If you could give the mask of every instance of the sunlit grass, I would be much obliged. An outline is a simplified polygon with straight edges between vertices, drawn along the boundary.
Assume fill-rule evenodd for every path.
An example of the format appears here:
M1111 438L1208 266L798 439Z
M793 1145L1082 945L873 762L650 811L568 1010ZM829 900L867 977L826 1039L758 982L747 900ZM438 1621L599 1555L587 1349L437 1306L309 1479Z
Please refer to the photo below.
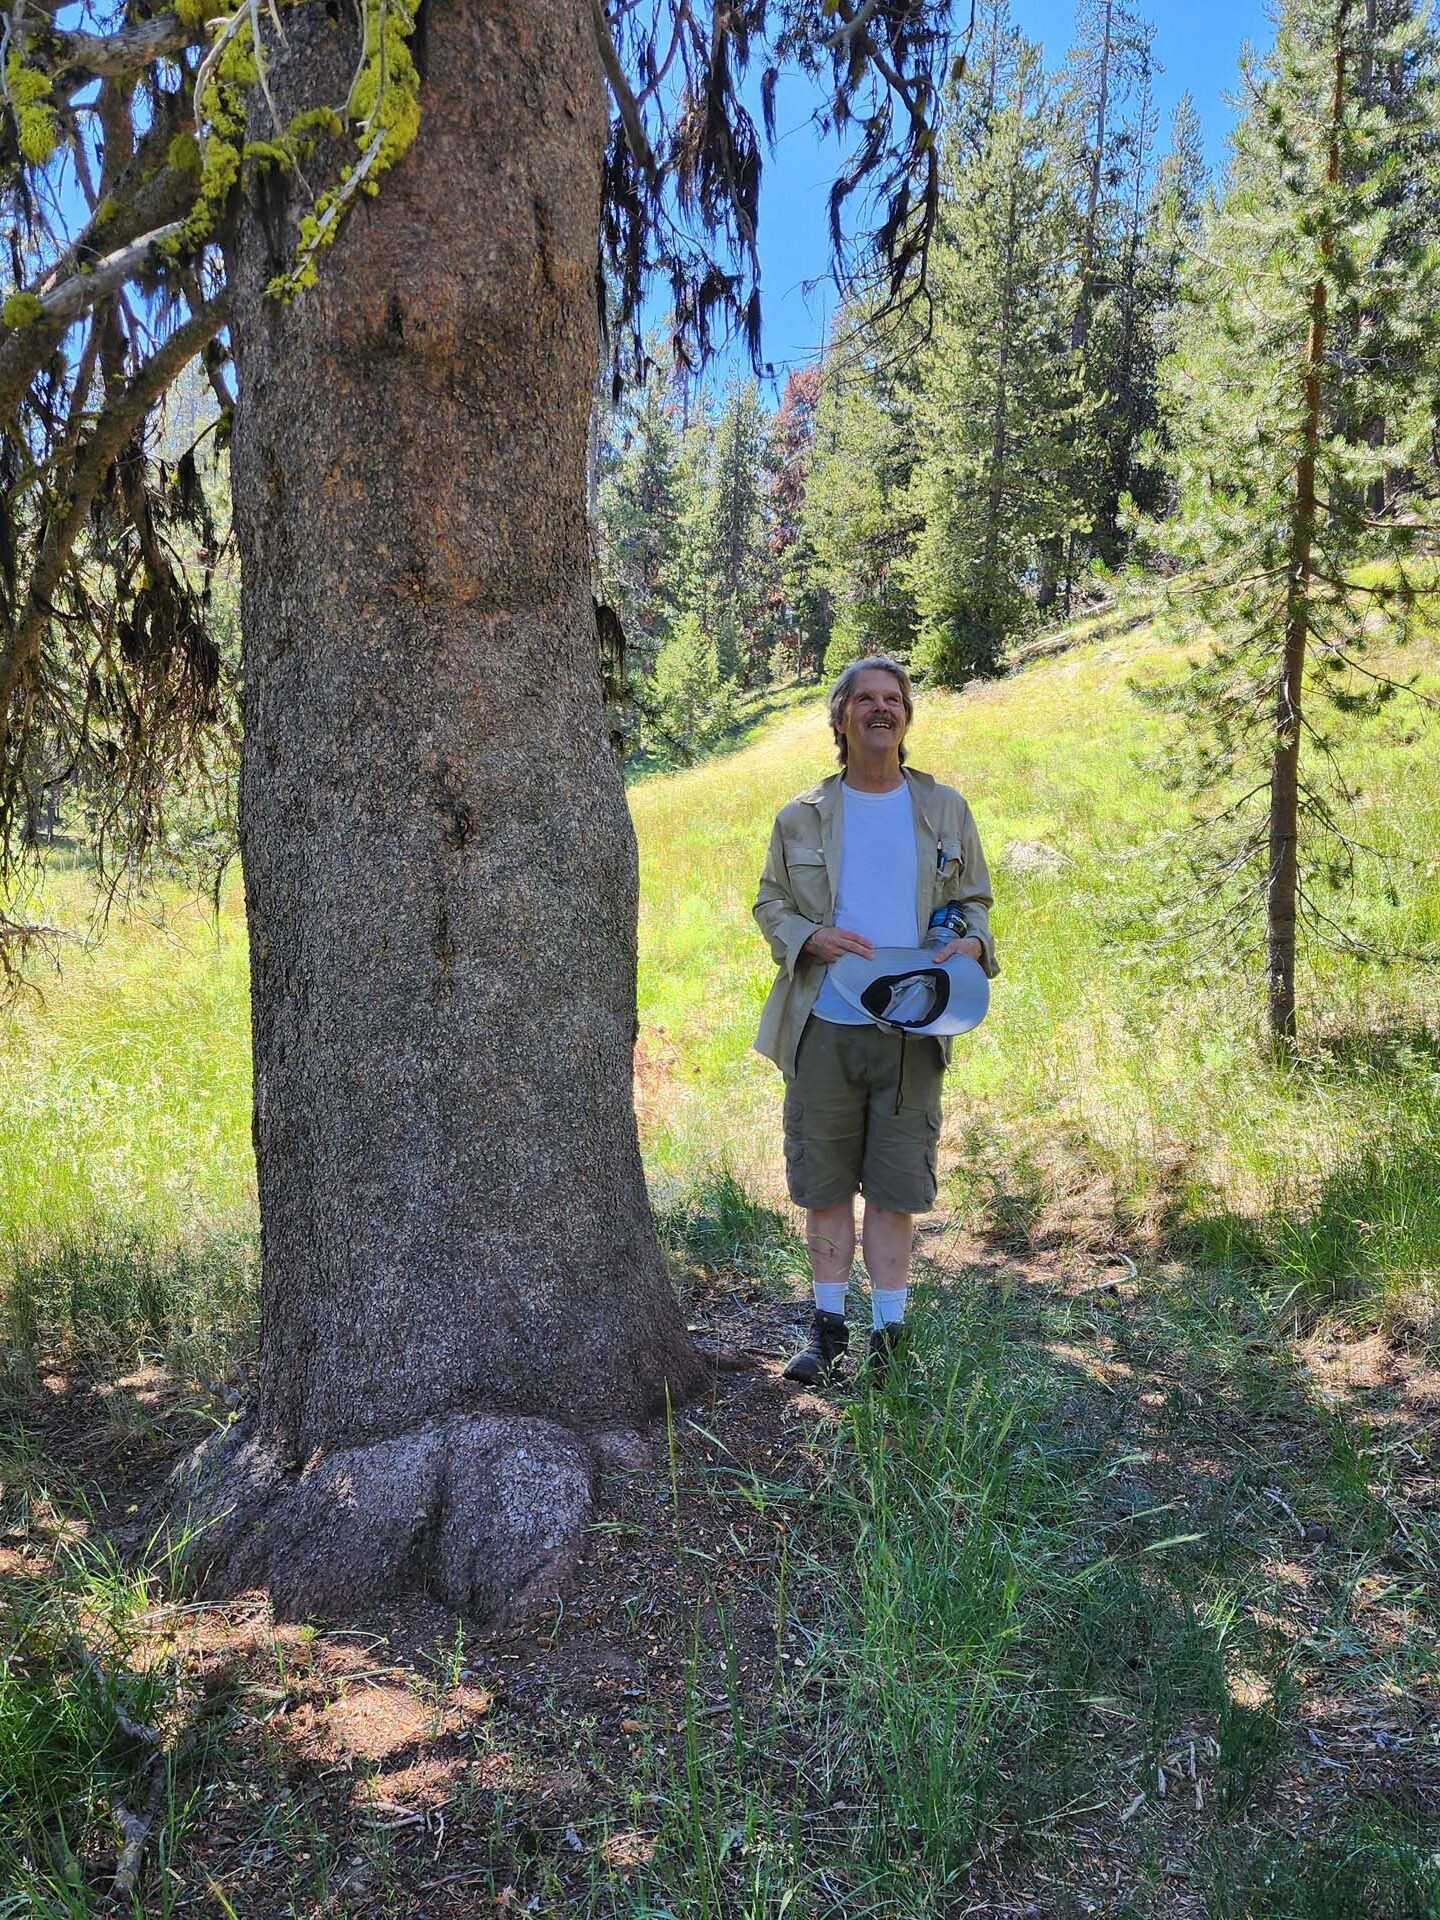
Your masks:
M1299 1286L1324 1303L1433 1298L1440 1231L1440 1057L1435 970L1416 961L1365 962L1331 949L1310 950L1300 986L1308 1052L1301 1068L1281 1072L1263 1054L1259 968L1236 969L1203 943L1163 940L1156 849L1185 817L1152 768L1169 722L1135 697L1134 684L1175 672L1180 657L1143 626L1113 629L967 694L924 693L911 740L913 762L960 787L973 804L994 872L1002 972L987 1024L957 1046L949 1087L941 1204L973 1222L1024 1232L1064 1226L1116 1239L1183 1228L1197 1257L1259 1260L1281 1288ZM6 1012L0 1043L0 1259L62 1293L77 1250L138 1235L205 1267L216 1247L240 1248L256 1230L250 1134L248 982L239 885L231 880L217 920L201 904L170 896L112 924L102 941L67 948L64 973ZM773 967L749 912L772 817L781 804L834 767L821 696L791 691L751 744L688 772L636 782L630 796L641 848L641 1125L656 1200L666 1208L724 1166L755 1199L782 1206L779 1075L750 1048ZM1362 837L1391 855L1389 895L1372 866L1358 910L1370 941L1400 954L1440 946L1440 730L1432 710L1402 699L1345 748L1362 793ZM85 874L70 870L52 880L45 916L81 930L91 906ZM1055 857L1038 871L1016 862L1015 843L1038 843ZM1434 653L1412 646L1409 661L1436 681ZM1373 1220L1394 1158L1404 1177Z
M1433 1051L1396 1042L1435 1029L1436 971L1418 960L1364 961L1325 947L1307 952L1300 992L1309 1045L1302 1068L1279 1070L1263 1051L1260 965L1238 969L1199 940L1160 940L1165 905L1157 880L1159 843L1184 826L1183 802L1163 789L1152 767L1168 722L1138 701L1131 686L1175 671L1177 656L1144 633L1088 645L965 695L924 694L911 738L913 762L962 788L976 812L995 877L995 924L1004 969L986 1026L958 1044L949 1082L947 1199L961 1208L1004 1201L1008 1183L1035 1184L1033 1215L1065 1199L1123 1233L1127 1223L1301 1214L1352 1157L1404 1137L1408 1157L1440 1154L1440 1071ZM646 1046L672 1066L667 1097L646 1100L651 1164L675 1180L720 1155L760 1192L779 1193L779 1075L748 1049L773 969L748 912L774 811L833 766L819 699L741 754L631 792L642 852L641 1023ZM1405 954L1440 942L1440 728L1427 708L1401 700L1348 747L1362 791L1362 836L1391 856L1392 898L1377 883L1359 904L1367 937L1378 951ZM1433 1282L1440 1231L1440 1202L1405 1231L1407 1285ZM1051 870L1025 871L1006 849L1036 841L1056 854Z

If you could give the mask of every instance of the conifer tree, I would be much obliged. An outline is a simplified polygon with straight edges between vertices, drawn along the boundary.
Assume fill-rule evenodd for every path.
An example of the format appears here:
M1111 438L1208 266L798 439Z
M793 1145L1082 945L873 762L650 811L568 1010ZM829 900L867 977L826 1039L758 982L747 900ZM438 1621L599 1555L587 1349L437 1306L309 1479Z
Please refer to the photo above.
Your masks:
M631 671L647 674L677 612L680 587L680 544L682 509L679 438L671 395L654 378L636 395L619 419L598 493L597 519L601 572L606 591L622 622Z
M706 591L707 623L715 642L722 678L752 684L764 678L767 668L767 587L768 559L761 508L761 453L765 426L754 379L731 384L713 432L713 460L700 552Z
M818 672L828 643L833 614L831 595L819 566L806 511L820 388L819 365L809 365L789 372L780 405L770 424L765 453L769 506L767 542L774 574L772 589L777 616L777 653L783 652L782 669L807 678Z
M736 721L737 684L722 674L715 637L704 630L698 616L692 611L680 615L659 651L651 679L643 696L643 746L658 766L688 766L719 745Z
M1381 611L1402 636L1412 593L1407 557L1428 517L1411 494L1436 406L1436 251L1421 233L1436 197L1433 140L1436 71L1432 48L1412 7L1369 8L1357 0L1287 0L1272 56L1246 79L1254 102L1237 132L1228 190L1197 243L1186 275L1187 317L1166 377L1177 421L1174 469L1180 509L1169 542L1187 572L1183 602L1210 644L1168 702L1185 720L1174 776L1211 795L1192 854L1218 927L1238 938L1263 915L1268 1026L1277 1049L1291 1049L1297 1033L1296 942L1302 926L1325 940L1347 940L1326 877L1347 873L1355 852L1345 818L1350 795L1325 728L1328 714L1377 708L1396 688L1364 661L1369 616ZM1366 79L1380 66L1407 74L1399 93L1378 99ZM1372 486L1386 474L1400 479L1379 513L1372 511ZM1364 560L1386 563L1357 580L1355 569ZM1347 430L1358 419L1375 425L1363 436Z
M836 317L820 380L804 525L820 574L833 600L833 618L822 668L829 675L863 654L877 651L908 659L915 635L915 603L902 563L918 526L909 490L917 454L914 427L915 382L913 337L891 331L876 335L862 307L842 307Z
M904 567L921 623L914 660L945 685L996 670L1003 648L1030 625L1034 609L1029 589L1042 543L1062 540L1081 520L1075 453L1085 418L1069 339L1075 293L1067 269L1068 209L1053 156L1058 117L1037 46L1022 42L1003 15L993 25L1006 42L998 65L1004 72L984 147L949 167L945 217L935 259L936 317L933 341L923 358L915 420L919 456L909 495L920 530ZM995 65L982 49L973 86L993 88Z
M1153 27L1122 0L1079 0L1075 35L1063 75L1063 132L1058 143L1073 202L1074 275L1070 339L1084 390L1091 403L1082 433L1078 429L1070 467L1085 504L1088 533L1074 532L1048 550L1066 611L1088 554L1113 567L1123 551L1118 509L1122 495L1147 492L1132 472L1136 444L1155 421L1147 208L1154 167Z

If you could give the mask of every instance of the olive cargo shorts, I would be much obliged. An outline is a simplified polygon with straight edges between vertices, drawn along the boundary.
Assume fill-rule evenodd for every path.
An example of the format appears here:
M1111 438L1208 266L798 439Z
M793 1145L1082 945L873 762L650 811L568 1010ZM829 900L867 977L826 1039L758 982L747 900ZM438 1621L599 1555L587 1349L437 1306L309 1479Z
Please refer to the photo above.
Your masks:
M944 1064L940 1043L931 1036L896 1034L871 1025L842 1025L811 1016L800 1039L794 1076L787 1084L784 1107L785 1150L789 1195L796 1206L818 1210L838 1205L859 1191L883 1210L925 1212L934 1206L937 1183L936 1160Z

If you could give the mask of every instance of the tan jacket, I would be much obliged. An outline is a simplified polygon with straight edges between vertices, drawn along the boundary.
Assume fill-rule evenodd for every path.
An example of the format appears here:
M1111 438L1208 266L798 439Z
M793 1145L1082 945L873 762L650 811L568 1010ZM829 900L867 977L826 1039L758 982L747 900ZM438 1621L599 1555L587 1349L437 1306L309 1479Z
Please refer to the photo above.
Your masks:
M782 808L774 824L764 870L753 911L780 969L762 1012L755 1048L791 1078L800 1038L824 978L825 964L800 952L817 927L833 924L843 828L842 773L837 772ZM961 794L920 771L904 768L913 808L917 850L916 945L922 941L934 908L957 900L963 906L969 932L982 942L984 971L993 978L998 972L988 918L993 901L990 880L973 816ZM941 1041L948 1062L950 1041Z

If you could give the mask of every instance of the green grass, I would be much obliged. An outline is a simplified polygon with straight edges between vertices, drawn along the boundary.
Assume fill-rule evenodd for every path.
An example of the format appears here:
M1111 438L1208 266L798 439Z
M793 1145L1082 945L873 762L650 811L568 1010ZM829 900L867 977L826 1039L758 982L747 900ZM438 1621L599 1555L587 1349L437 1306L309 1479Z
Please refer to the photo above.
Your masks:
M1358 1912L1437 1920L1434 1851L1410 1808L1380 1792L1353 1792L1298 1837L1265 1812L1301 1737L1298 1694L1312 1666L1357 1703L1422 1697L1435 1684L1434 1538L1406 1523L1397 1430L1319 1391L1286 1334L1320 1315L1432 1342L1440 1293L1440 1033L1435 976L1418 964L1311 951L1301 981L1307 1044L1297 1066L1279 1069L1260 1046L1260 980L1206 950L1151 938L1163 923L1156 846L1182 821L1148 767L1165 724L1131 686L1176 668L1146 627L1110 622L1070 650L964 696L924 695L912 741L913 759L970 798L995 869L1002 973L988 1023L959 1046L950 1079L942 1203L956 1228L982 1228L1015 1253L1128 1251L1142 1269L1135 1296L928 1286L909 1392L844 1401L803 1486L715 1472L713 1498L765 1512L788 1541L775 1585L777 1681L762 1707L738 1695L724 1621L697 1623L687 1701L643 1778L615 1783L654 1859L624 1887L597 1873L587 1912L657 1916L920 1916L948 1912L976 1859L995 1869L1064 1860L1070 1834L1123 1811L1136 1913L1166 1913L1166 1851L1154 1782L1198 1741L1205 1794L1190 1882L1217 1920L1336 1920ZM0 1033L0 1365L19 1404L58 1359L101 1379L158 1360L175 1377L209 1385L243 1369L254 1335L256 1222L250 1142L246 941L232 885L217 917L170 893L68 959ZM788 692L749 743L686 774L638 781L630 795L641 846L642 1136L666 1255L682 1281L705 1279L752 1305L800 1293L806 1272L783 1198L779 1076L750 1049L772 967L748 911L774 810L832 766L822 702ZM0 1652L0 1917L92 1911L80 1884L100 1856L114 1858L108 1809L151 1765L115 1707L137 1721L179 1714L175 1675L139 1657L153 1581L70 1545L50 1595L25 1578ZM1400 705L1341 748L1363 787L1365 837L1391 853L1393 895L1370 872L1356 911L1375 942L1399 951L1440 937L1440 724ZM3 1463L12 1538L90 1539L83 1511L57 1517L44 1463L17 1438ZM82 931L92 909L81 869L59 871L35 906ZM176 1775L152 1859L182 1843L193 1790ZM1050 874L1012 871L1007 842L1042 841L1063 857ZM1296 1599L1285 1554L1324 1543L1316 1586ZM1367 1625L1367 1581L1398 1595L1386 1635ZM1134 1379L1101 1388L1086 1355Z
M182 1766L200 1731L175 1724L182 1693L177 1665L154 1650L153 1609L179 1588L177 1550L156 1540L138 1555L123 1559L72 1493L57 1490L23 1429L0 1438L0 1490L5 1528L50 1546L50 1563L30 1574L6 1574L0 1642L0 1915L52 1920L96 1912L88 1886L97 1848L110 1852L116 1806L148 1816L150 1857L163 1861L174 1855L196 1813L183 1781ZM159 1904L146 1912L170 1912L167 1879L161 1875ZM130 1911L130 1902L121 1897L113 1910Z
M1189 1899L1215 1920L1318 1920L1345 1915L1433 1920L1440 1868L1407 1804L1377 1791L1314 1805L1313 1829L1297 1834L1271 1797L1314 1721L1343 1697L1345 1720L1424 1692L1434 1677L1434 1600L1423 1601L1412 1649L1375 1630L1360 1598L1365 1575L1382 1564L1419 1596L1435 1573L1429 1545L1397 1550L1378 1435L1329 1409L1282 1342L1257 1353L1243 1294L1233 1323L1216 1297L1196 1300L1159 1282L1143 1299L1111 1306L972 1285L930 1295L904 1385L838 1399L837 1416L813 1443L819 1483L809 1486L711 1467L715 1500L758 1513L789 1540L778 1581L774 1688L740 1695L723 1617L695 1635L683 1702L645 1800L661 1808L655 1857L624 1899L597 1888L590 1913L907 1920L944 1912L975 1867L1006 1877L1038 1872L1039 1912L1167 1915L1179 1893L1171 1853L1182 1848ZM1071 1355L1098 1334L1138 1356L1158 1349L1186 1392L1173 1410L1099 1388ZM1299 1529L1327 1536L1313 1578L1334 1597L1299 1640L1284 1536ZM1125 1864L1129 1904L1098 1905L1094 1835ZM677 1560L705 1558L677 1535Z
M1440 1268L1440 1137L1435 971L1418 963L1368 963L1323 947L1308 952L1301 987L1308 1046L1300 1069L1273 1067L1261 1046L1261 979L1202 945L1151 938L1164 925L1158 849L1183 823L1179 802L1148 772L1165 724L1131 689L1174 670L1176 657L1144 630L1109 644L1088 644L967 695L922 695L911 741L915 763L960 786L973 804L996 877L996 926L1003 968L986 1026L959 1044L948 1097L949 1204L985 1222L1029 1233L1066 1216L1116 1240L1183 1225L1214 1246L1240 1220L1276 1275L1318 1306L1366 1299L1429 1319ZM820 704L778 721L746 752L631 791L642 853L641 1018L646 1047L671 1068L666 1098L647 1103L650 1164L677 1179L723 1158L750 1191L776 1195L778 1075L748 1049L772 969L748 913L771 816L787 798L832 768ZM1363 833L1393 856L1394 901L1372 871L1360 915L1377 946L1400 950L1425 946L1440 920L1440 727L1426 710L1401 702L1346 749L1363 778ZM1008 872L1006 844L1040 840L1064 857L1053 875ZM1394 1203L1378 1228L1369 1217L1377 1177Z

